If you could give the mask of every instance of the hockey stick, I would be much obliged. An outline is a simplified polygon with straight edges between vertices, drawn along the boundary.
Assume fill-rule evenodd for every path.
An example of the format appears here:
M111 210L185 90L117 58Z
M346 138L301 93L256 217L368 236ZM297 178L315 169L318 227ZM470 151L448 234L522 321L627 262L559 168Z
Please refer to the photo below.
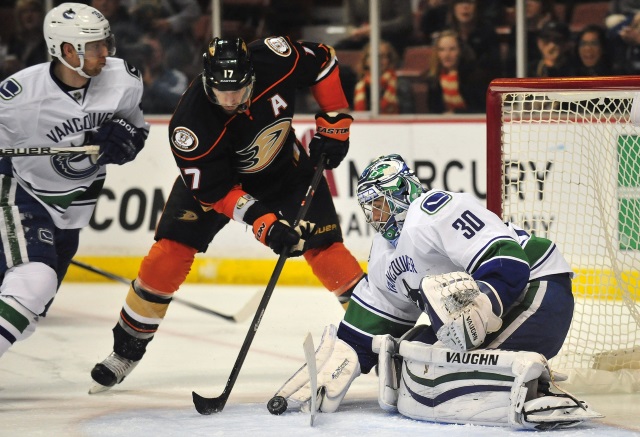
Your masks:
M312 337L310 333L308 333L303 343L305 358L310 379L310 389L311 393L310 406L310 426L313 427L316 414L318 410L318 399L319 395L317 385L317 370L315 353L315 349Z
M180 299L174 296L172 300L176 302L202 312L219 317L225 320L238 323L248 319L249 315L253 314L259 304L260 292L257 292L236 314L230 315L224 314L194 303ZM105 271L96 267L72 259L71 264L121 283L131 285L131 281L128 279L110 272Z
M213 413L222 411L226 403L240 371L264 314L266 308L290 251L290 248L286 248L280 255L251 324L225 387L221 395L215 398L206 398L199 395L194 391L192 394L195 407L198 412L203 415L208 415ZM317 167L297 215L293 223L294 228L303 219L307 212L316 189L321 179L324 168L324 155L322 155L318 167Z
M0 157L37 156L66 155L98 155L99 153L100 147L96 145L85 145L87 146L67 147L36 147L14 148L0 148Z

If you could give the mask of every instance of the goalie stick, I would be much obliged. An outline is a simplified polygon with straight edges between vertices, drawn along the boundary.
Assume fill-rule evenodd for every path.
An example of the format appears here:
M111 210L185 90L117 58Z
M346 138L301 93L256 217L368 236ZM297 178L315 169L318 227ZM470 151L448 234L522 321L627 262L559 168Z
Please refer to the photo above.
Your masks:
M315 349L312 337L310 333L308 333L303 343L304 353L310 380L310 390L311 394L310 405L310 426L312 426L313 428L315 416L318 410L318 400L322 398L322 394L318 392L317 381L317 371L315 353Z
M194 390L192 393L194 406L199 413L203 415L209 415L213 413L222 411L226 403L240 371L259 326L269 301L289 253L292 248L288 247L280 254L275 267L250 326L237 358L221 395L214 398L208 398L198 395ZM324 166L324 155L321 155L319 162L297 215L292 225L294 229L305 216L309 208L316 189L322 177Z
M199 311L233 322L237 323L245 321L255 310L258 306L260 297L260 292L257 292L239 311L232 315L224 314L203 306L173 296L172 300L178 303ZM76 260L72 259L71 264L121 283L130 285L131 281L128 279L123 277Z
M63 147L35 147L13 148L0 148L0 157L44 156L59 155L98 155L99 153L100 147L96 145L84 145L86 146Z

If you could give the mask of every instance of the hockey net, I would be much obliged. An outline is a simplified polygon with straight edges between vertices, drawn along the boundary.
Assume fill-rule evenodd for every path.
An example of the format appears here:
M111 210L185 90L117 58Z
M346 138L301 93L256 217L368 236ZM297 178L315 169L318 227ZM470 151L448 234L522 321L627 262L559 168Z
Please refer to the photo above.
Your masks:
M576 304L571 328L561 351L551 362L553 368L569 375L568 385L575 391L640 391L640 128L632 123L632 108L640 113L640 100L635 108L634 98L640 91L640 77L608 77L599 78L500 79L492 82L487 95L487 159L488 167L487 206L505 220L512 221L537 235L553 239L576 273L573 288Z

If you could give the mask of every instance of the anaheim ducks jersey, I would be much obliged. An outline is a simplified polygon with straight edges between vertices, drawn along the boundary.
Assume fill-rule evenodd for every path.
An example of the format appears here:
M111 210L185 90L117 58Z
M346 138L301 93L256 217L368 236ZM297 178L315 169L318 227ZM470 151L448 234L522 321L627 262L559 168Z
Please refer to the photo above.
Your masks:
M487 282L496 292L489 298L505 311L523 294L528 282L545 276L563 273L572 274L570 267L554 243L547 239L534 236L511 223L503 223L500 218L485 208L470 194L431 190L412 202L409 209L399 238L393 244L379 234L375 234L368 264L368 283L362 282L353 294L376 313L391 315L395 322L412 326L426 306L419 290L420 281L426 275L435 275L457 271L467 271L475 280Z
M148 131L140 106L143 88L139 71L119 58L107 58L106 65L98 76L92 78L84 89L67 91L53 75L53 63L45 63L30 67L15 74L0 84L0 148L17 148L44 146L71 147L85 144L85 137L88 132L94 131L105 122L115 117L124 118L137 127ZM72 156L43 156L0 158L0 172L13 175L24 188L47 208L56 226L63 229L80 228L88 224L106 175L106 167L94 165L87 155Z
M231 188L241 186L242 190L259 199L279 197L284 192L291 192L286 188L302 165L309 166L308 161L300 165L299 154L305 152L298 148L292 127L297 89L322 85L323 92L327 89L326 85L337 77L337 61L330 47L315 43L293 42L287 37L273 37L251 43L248 47L256 78L248 111L229 116L217 105L211 103L206 96L200 76L192 82L180 101L170 122L169 133L173 153L186 184L204 207L211 207L230 193ZM313 92L325 112L347 107L339 81L334 92L340 99L324 98Z

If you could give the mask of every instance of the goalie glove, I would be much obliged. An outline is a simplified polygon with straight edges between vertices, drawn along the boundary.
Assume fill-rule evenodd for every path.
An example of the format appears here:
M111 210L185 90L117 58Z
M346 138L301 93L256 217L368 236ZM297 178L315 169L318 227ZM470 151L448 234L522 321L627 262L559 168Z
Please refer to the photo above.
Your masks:
M253 224L253 229L255 237L264 244L269 247L278 255L282 254L286 248L290 248L289 257L296 257L304 254L306 240L312 236L316 228L315 224L301 219L297 226L293 227L285 219L280 219L273 213L268 213L257 218Z
M100 149L96 164L100 165L113 164L121 165L133 160L144 146L147 136L146 130L134 126L126 120L122 118L114 118L100 126L96 132L91 135L90 142L100 147Z
M348 152L349 146L349 142L350 126L353 121L353 116L343 113L332 113L332 115L325 113L319 113L315 115L316 123L316 133L309 143L310 158L315 164L319 163L321 156L324 155L325 165L326 169L334 169L340 164Z
M483 343L487 334L497 331L502 325L502 319L493 313L491 301L487 295L480 291L478 284L467 272L453 272L445 274L424 277L421 282L420 287L429 304L429 314L433 326L437 329L436 336L448 348L462 352L474 349Z
M318 389L319 396L318 405L319 411L327 413L335 412L339 406L354 379L361 374L360 366L356 352L351 346L342 340L337 338L337 329L334 325L330 325L325 328L320 344L315 352ZM275 395L284 397L289 402L300 406L302 411L308 411L311 403L311 391L308 371L306 363L279 389Z

